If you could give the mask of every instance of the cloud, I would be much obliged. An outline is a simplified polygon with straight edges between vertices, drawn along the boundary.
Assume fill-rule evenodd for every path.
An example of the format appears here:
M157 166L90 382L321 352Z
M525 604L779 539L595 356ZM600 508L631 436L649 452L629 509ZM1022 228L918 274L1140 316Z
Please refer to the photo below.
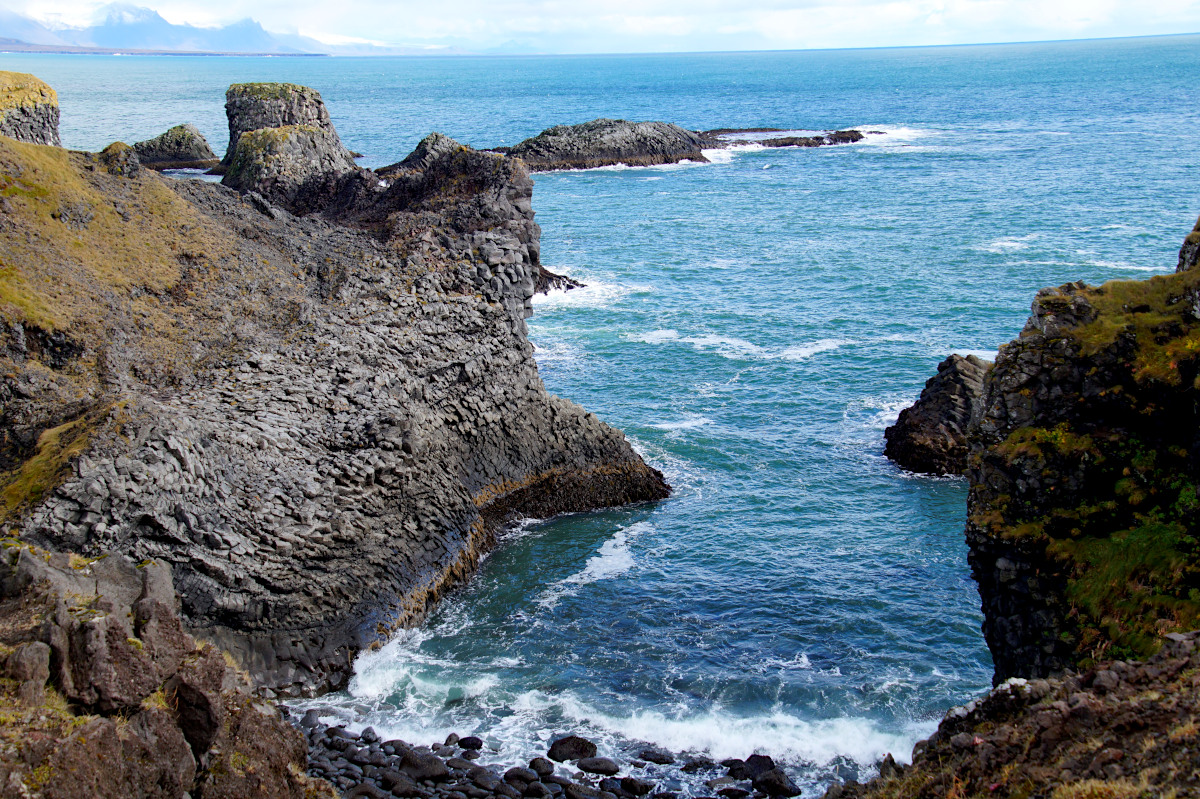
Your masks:
M150 0L155 9L170 22L212 26L251 16L269 30L300 33L326 40L362 40L400 44L454 44L482 49L515 39L534 42L546 52L619 52L664 50L840 48L962 43L1200 32L1200 0L1157 0L1153 3L1112 0L824 0L618 0L592 4L552 0L447 0L438 4L396 4L390 0L345 0L339 4L320 0ZM91 17L100 3L80 0L24 0L24 12L43 20L81 24Z

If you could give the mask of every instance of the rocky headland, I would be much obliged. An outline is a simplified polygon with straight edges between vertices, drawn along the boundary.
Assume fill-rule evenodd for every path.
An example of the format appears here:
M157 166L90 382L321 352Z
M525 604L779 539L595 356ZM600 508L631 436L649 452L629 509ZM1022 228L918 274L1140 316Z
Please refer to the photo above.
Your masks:
M995 364L983 377L978 408L966 430L968 495L967 555L982 598L984 634L996 668L992 695L949 713L934 737L918 745L908 772L887 766L870 786L834 786L829 797L975 796L1136 797L1197 795L1200 776L1194 766L1198 660L1195 628L1200 627L1200 582L1195 534L1200 508L1196 396L1200 386L1200 275L1196 268L1200 224L1184 241L1176 274L1091 287L1078 282L1039 292L1020 338L1001 348ZM958 425L962 386L943 378L945 363L908 416L920 415ZM937 440L922 456L940 455L943 445Z
M467 577L507 520L663 498L668 486L632 450L622 435L574 404L548 394L538 376L524 322L539 275L538 229L530 202L532 183L520 161L460 146L391 181L351 164L311 91L274 85L230 89L231 131L237 130L224 185L164 179L140 166L135 149L118 144L92 155L0 138L6 226L0 233L4 379L0 384L0 461L5 529L38 546L92 557L110 551L171 566L187 629L231 652L262 692L295 696L342 686L355 652L418 620L442 593ZM268 108L259 114L247 98L262 95Z

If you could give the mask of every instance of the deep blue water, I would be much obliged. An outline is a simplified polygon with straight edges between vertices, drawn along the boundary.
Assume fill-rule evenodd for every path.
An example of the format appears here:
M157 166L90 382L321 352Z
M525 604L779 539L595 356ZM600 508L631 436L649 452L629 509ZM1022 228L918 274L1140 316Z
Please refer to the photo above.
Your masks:
M1150 39L918 49L708 55L393 59L179 58L0 56L0 68L34 72L59 89L65 145L96 150L113 139L134 141L191 120L224 149L223 90L234 81L287 80L319 88L344 139L371 167L400 159L431 129L479 146L511 144L550 125L603 116L673 121L694 128L751 126L882 131L860 144L815 150L742 150L716 155L712 164L538 175L535 197L546 265L587 282L588 288L539 300L530 326L545 383L621 428L677 489L663 504L524 524L424 626L361 658L351 691L314 703L333 716L423 743L453 731L483 735L496 762L528 757L559 732L594 736L611 755L639 740L726 757L762 751L785 761L808 789L829 780L836 767L867 768L888 750L903 759L948 708L986 689L992 673L962 539L966 488L962 481L908 476L882 458L882 432L949 352L991 353L1020 330L1036 289L1073 280L1133 279L1172 270L1180 242L1200 211L1199 36Z

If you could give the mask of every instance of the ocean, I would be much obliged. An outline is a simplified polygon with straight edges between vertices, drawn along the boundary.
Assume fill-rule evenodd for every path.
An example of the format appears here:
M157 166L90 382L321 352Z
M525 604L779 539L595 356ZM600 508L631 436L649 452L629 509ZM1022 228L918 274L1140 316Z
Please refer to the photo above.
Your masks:
M1173 270L1179 245L1200 211L1200 127L1194 123L1200 36L907 49L629 56L329 59L1 55L0 68L33 72L59 90L64 145L93 151L116 139L133 143L185 121L198 125L219 153L225 146L224 89L233 82L283 79L320 90L345 143L373 167L397 161L433 129L479 147L513 144L554 124L606 117L671 121L693 129L770 126L793 130L859 129L870 134L859 144L809 149L740 148L710 153L712 163L538 174L534 196L545 264L588 285L537 299L529 329L545 384L621 429L676 490L661 504L522 523L508 533L474 580L445 600L422 626L359 658L350 690L300 704L333 719L421 744L472 733L486 741L484 762L515 764L544 751L551 738L573 732L597 740L603 754L626 759L645 743L722 758L765 752L781 762L810 796L839 775L865 778L887 751L903 761L948 710L990 687L991 667L963 540L966 482L905 474L882 456L883 432L952 351L990 357L1021 329L1037 289L1076 280L1139 279ZM711 791L674 774L661 785L695 797Z

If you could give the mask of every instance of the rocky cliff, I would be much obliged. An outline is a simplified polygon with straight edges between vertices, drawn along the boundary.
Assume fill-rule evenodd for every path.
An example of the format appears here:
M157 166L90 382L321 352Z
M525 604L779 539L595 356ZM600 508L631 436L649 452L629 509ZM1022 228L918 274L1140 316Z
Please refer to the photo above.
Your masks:
M190 168L197 169L214 167L219 163L218 159L205 138L195 126L188 124L182 124L171 128L162 134L151 139L135 143L133 147L142 165L159 170Z
M9 540L0 558L0 765L0 797L16 799L98 796L230 798L250 796L295 799L335 796L329 784L305 776L307 751L305 738L268 705L251 698L249 684L212 644L198 643L181 628L169 568L151 560L136 566L118 554L89 559L37 550Z
M306 217L287 211L289 182L269 196L198 182L169 180L140 168L130 147L94 156L0 139L0 180L5 181L5 226L0 229L0 464L5 528L45 547L91 555L110 550L171 565L188 627L232 652L260 686L291 695L345 684L354 652L419 619L443 592L469 575L505 520L663 498L668 486L632 450L622 435L572 403L545 392L523 323L539 267L529 176L515 160L458 147L392 183L357 168ZM311 210L301 194L291 209Z
M985 617L984 632L995 661L997 682L1013 676L1038 677L1103 657L1143 657L1155 651L1163 633L1200 627L1200 582L1196 546L1200 444L1197 434L1197 393L1200 376L1200 272L1189 268L1172 275L1091 287L1076 283L1041 291L1033 303L1033 314L1019 338L1003 348L985 383L985 409L971 444L968 540L970 564L979 585ZM1185 243L1180 262L1189 267L1195 234Z
M31 74L0 71L0 135L31 143L58 146L60 142L58 129L60 114L56 91Z

